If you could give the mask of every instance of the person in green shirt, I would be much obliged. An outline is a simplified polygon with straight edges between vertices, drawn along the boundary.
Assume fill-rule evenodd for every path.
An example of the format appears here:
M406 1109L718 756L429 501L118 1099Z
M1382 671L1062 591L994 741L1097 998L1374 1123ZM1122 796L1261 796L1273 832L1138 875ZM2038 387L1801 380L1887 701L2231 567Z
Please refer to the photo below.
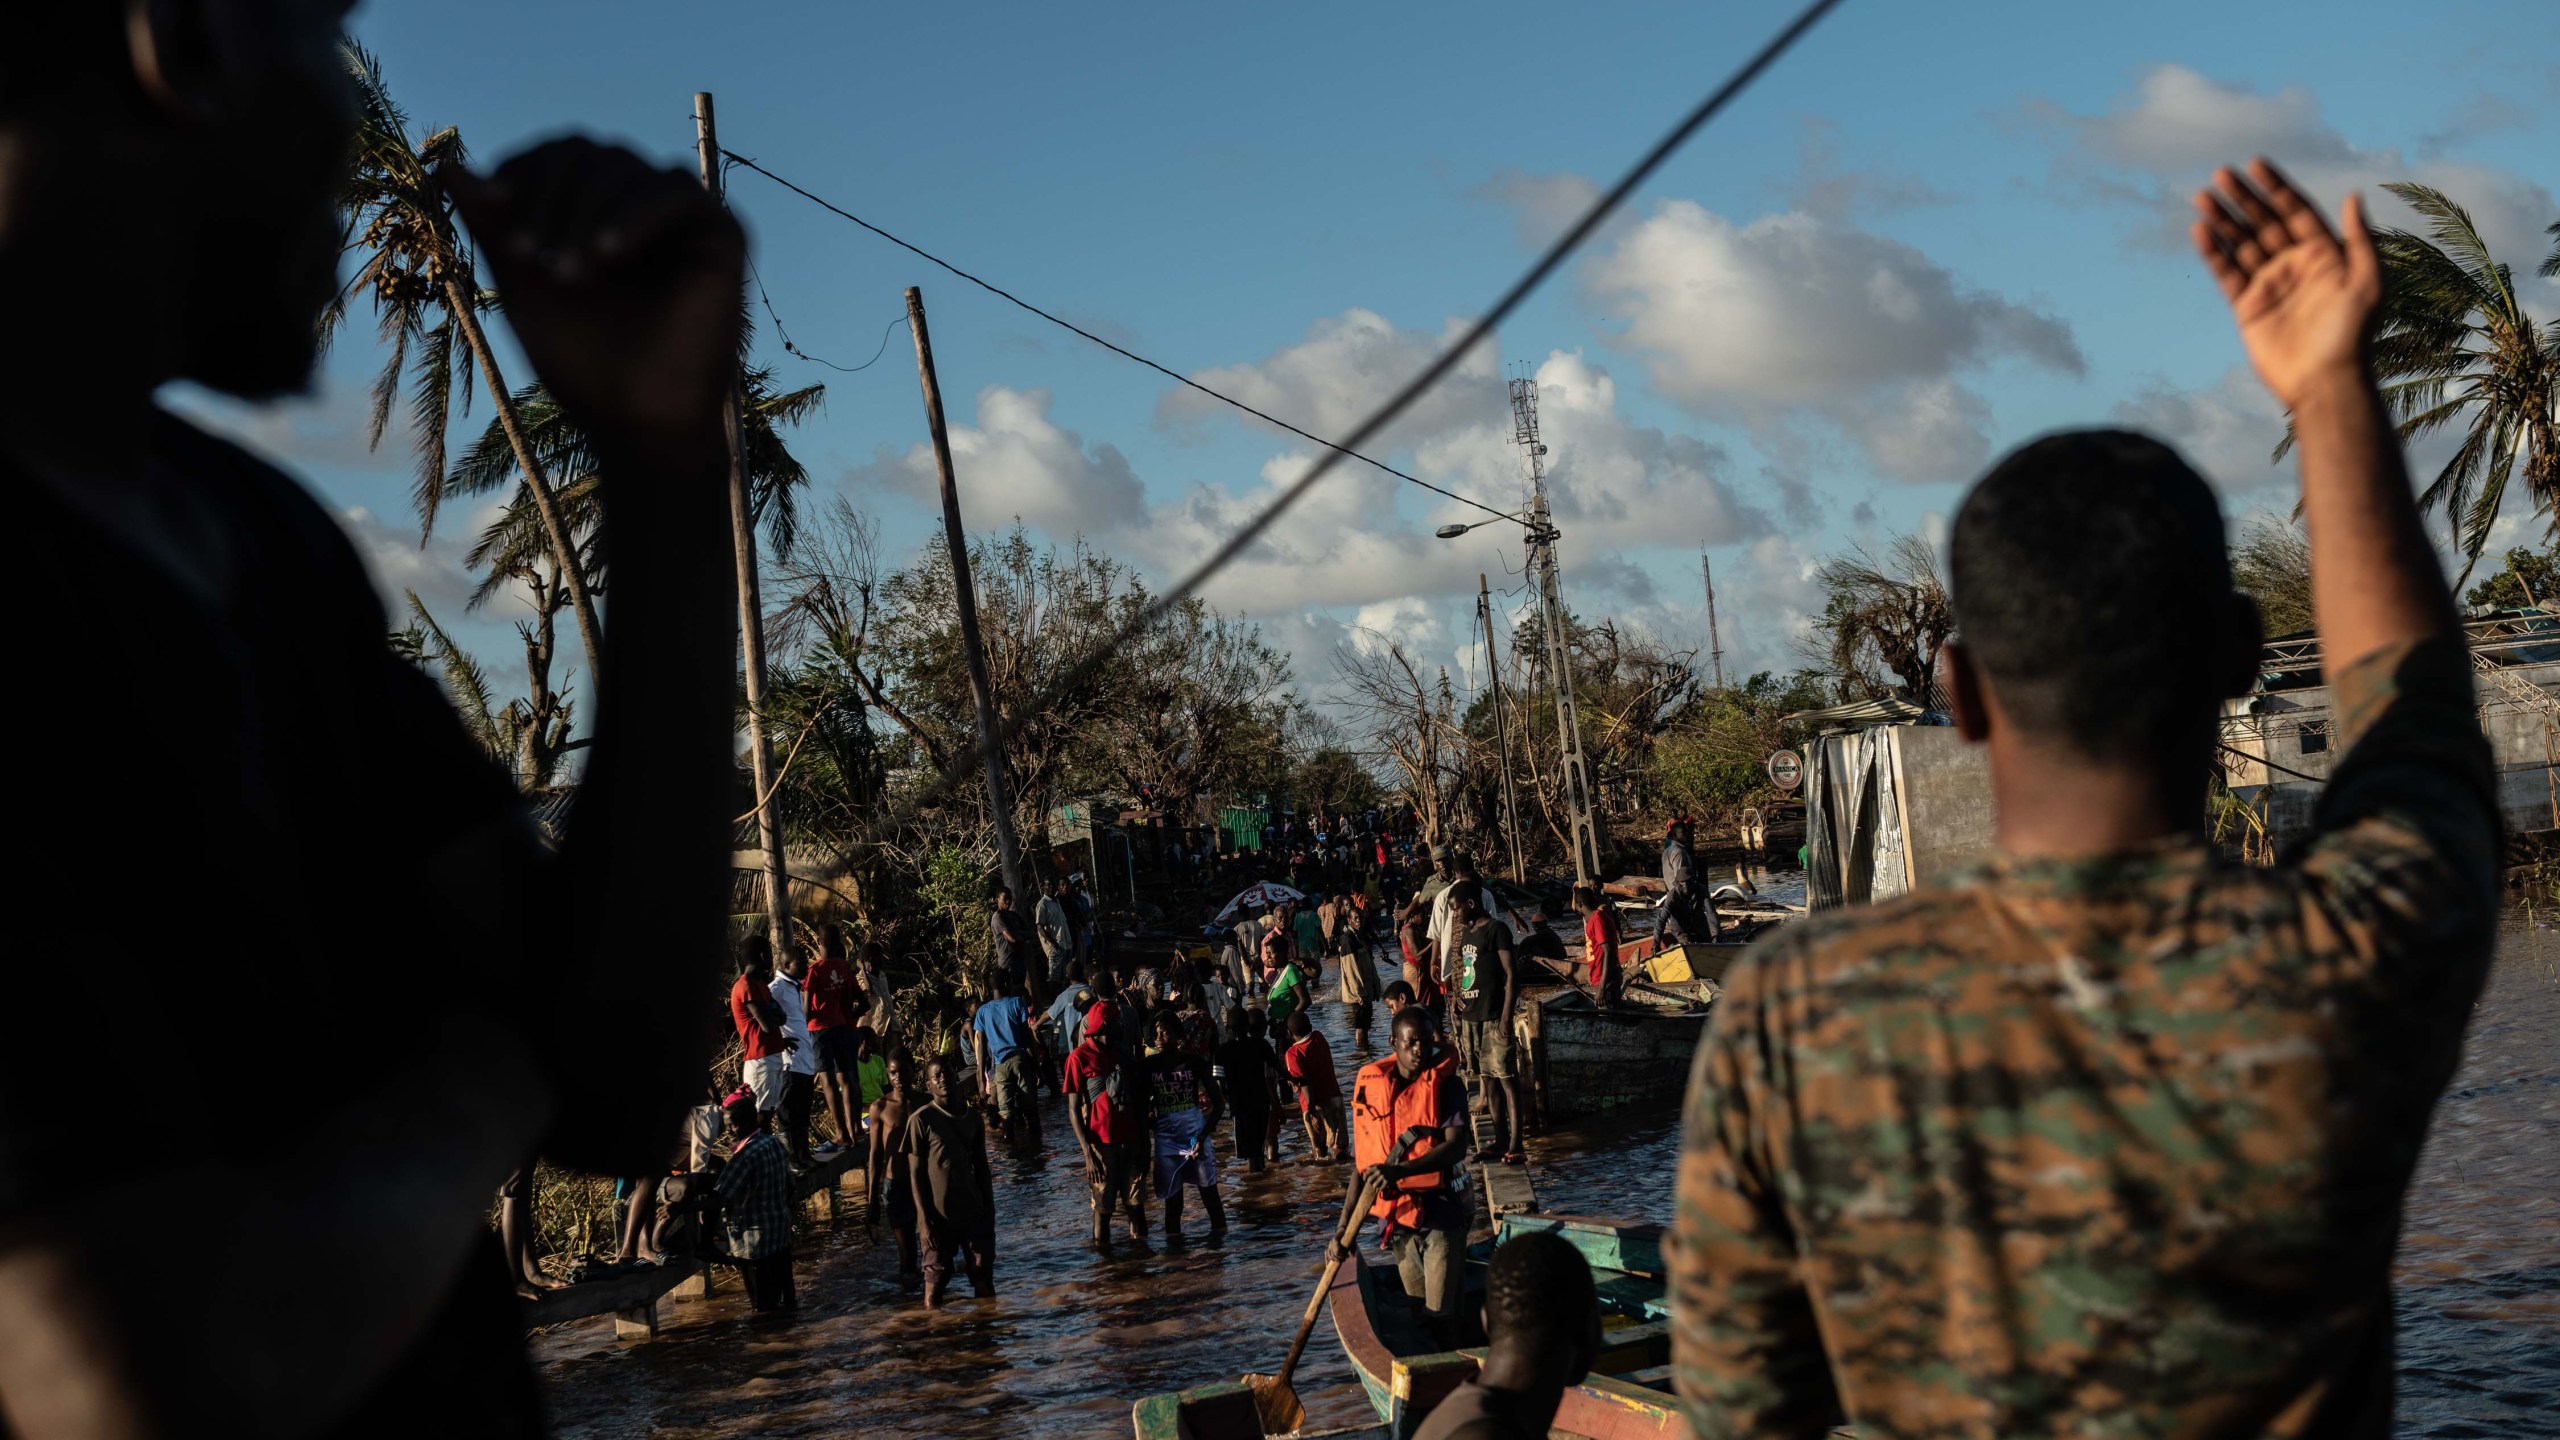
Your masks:
M1324 950L1322 925L1311 895L1307 900L1292 902L1293 957L1302 963L1302 968L1311 972L1321 967Z
M1268 991L1266 1002L1268 1021L1275 1033L1284 1033L1289 1017L1306 1004L1305 975L1299 967L1298 961L1294 956L1283 965Z
M853 1029L856 1062L855 1075L859 1090L862 1112L866 1116L887 1090L887 1059L874 1031L867 1025L857 1025Z

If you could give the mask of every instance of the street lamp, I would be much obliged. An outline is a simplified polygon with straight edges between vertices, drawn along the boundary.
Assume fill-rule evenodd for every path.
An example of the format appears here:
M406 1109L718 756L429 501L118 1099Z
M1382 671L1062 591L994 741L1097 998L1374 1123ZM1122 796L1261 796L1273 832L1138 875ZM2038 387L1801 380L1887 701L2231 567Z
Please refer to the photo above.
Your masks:
M1538 529L1536 522L1526 517L1496 511L1491 519L1469 523L1451 523L1440 526L1435 532L1436 537L1444 540L1460 538L1475 529L1501 521L1519 524L1533 533Z

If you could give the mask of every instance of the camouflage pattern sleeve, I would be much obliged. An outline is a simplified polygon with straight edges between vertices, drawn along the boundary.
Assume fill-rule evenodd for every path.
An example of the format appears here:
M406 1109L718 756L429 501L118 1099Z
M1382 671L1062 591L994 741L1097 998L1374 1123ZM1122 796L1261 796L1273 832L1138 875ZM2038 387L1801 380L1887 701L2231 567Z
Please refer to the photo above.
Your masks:
M1692 1433L1702 1440L1728 1436L1822 1436L1835 1423L1841 1409L1809 1294L1798 1271L1796 1238L1782 1206L1759 1104L1768 1093L1758 976L1783 941L1772 940L1748 954L1732 973L1694 1063L1685 1107L1676 1217L1669 1252L1674 1381Z
M2449 969L2445 957L2485 952L2495 919L2499 818L2493 760L2481 730L2467 651L2453 641L2432 641L2379 651L2347 665L2332 683L2333 703L2348 747L2321 799L2314 831L2296 862L2314 928L2308 938L2331 967L2326 978L2387 1002L2424 1001Z

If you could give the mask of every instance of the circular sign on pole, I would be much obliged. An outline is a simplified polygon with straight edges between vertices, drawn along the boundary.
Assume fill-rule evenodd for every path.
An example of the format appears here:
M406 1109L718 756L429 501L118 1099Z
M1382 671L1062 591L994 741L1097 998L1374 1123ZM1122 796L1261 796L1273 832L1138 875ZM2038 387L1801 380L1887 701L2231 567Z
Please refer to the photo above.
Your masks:
M1803 769L1800 757L1794 751L1782 749L1772 753L1765 764L1770 779L1781 791L1792 792L1802 783Z

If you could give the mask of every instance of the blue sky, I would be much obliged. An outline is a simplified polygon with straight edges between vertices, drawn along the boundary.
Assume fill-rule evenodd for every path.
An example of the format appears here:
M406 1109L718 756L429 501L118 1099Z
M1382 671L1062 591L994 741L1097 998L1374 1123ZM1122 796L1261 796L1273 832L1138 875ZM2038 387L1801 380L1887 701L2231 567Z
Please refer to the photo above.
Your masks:
M1392 462L1508 508L1520 495L1500 380L1521 365L1542 380L1570 603L1693 645L1704 638L1698 548L1714 554L1729 665L1784 668L1812 600L1806 569L1824 553L1937 523L1992 454L2044 428L2114 420L2165 432L2225 486L2234 515L2287 505L2290 473L2264 463L2282 421L2247 378L2218 297L2173 237L2178 204L2214 160L2267 149L2332 205L2347 186L2420 177L2469 202L2512 261L2529 272L2560 186L2560 11L2545 0L2118 7L1851 0L1663 171L1632 208L1387 441ZM577 128L689 165L691 92L713 90L727 146L1031 300L1322 433L1341 433L1511 278L1594 179L1604 182L1787 17L1779 5L1119 7L600 4L367 7L353 25L421 125L457 124L482 159ZM800 348L846 365L871 356L910 283L925 288L971 527L1079 534L1162 580L1184 568L1304 460L1304 443L1180 397L1166 380L1033 319L742 170L731 181L766 288ZM1387 633L1473 680L1468 631L1477 572L1516 590L1517 546L1497 525L1456 543L1429 538L1449 503L1355 464L1208 593L1263 622L1320 694L1335 646ZM341 340L315 397L260 416L213 407L343 512L379 574L459 620L465 515L419 548L400 439L367 456L356 424L377 353L360 329ZM827 383L827 411L794 438L820 499L840 490L877 515L893 562L934 522L911 355L902 329L873 369L842 376L763 347L783 383ZM503 606L458 627L510 676ZM2534 281L2536 306L2560 312L2560 286Z

